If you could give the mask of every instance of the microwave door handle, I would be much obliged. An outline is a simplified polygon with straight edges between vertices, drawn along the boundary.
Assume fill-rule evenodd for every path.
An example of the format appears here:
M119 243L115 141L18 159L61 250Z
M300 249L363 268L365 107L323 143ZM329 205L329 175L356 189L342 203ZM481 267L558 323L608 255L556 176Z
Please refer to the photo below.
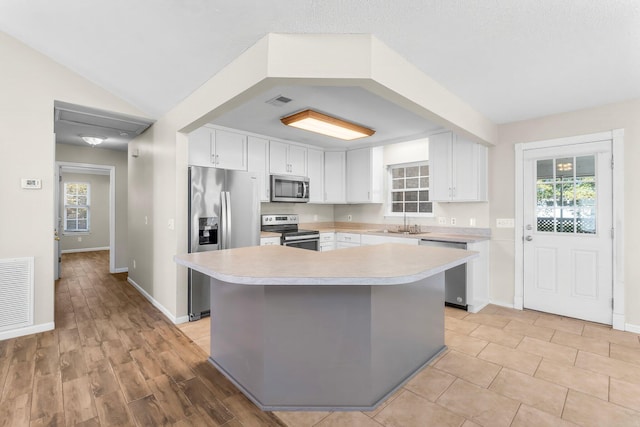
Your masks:
M303 181L303 198L309 198L309 193L308 195L309 189L309 185L307 182Z

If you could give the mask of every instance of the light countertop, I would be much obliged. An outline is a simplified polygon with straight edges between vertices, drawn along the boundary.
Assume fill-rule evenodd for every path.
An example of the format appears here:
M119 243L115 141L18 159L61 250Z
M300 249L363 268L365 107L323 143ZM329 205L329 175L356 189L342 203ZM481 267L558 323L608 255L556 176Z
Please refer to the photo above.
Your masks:
M260 246L178 255L174 257L176 263L223 281L237 284L256 285L394 285L412 283L464 263L478 256L477 252L454 249L386 243L379 245L364 246L342 249L337 251L319 252L283 246Z

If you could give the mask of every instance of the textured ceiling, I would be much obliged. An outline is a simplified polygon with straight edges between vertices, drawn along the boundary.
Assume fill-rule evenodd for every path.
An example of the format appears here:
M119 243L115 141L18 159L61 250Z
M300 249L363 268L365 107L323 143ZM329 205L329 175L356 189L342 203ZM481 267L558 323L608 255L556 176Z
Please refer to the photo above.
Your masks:
M405 0L401 1L377 0L98 0L0 0L0 29L132 103L155 119L169 110L268 32L293 33L371 33L497 124L640 97L640 1L636 0Z

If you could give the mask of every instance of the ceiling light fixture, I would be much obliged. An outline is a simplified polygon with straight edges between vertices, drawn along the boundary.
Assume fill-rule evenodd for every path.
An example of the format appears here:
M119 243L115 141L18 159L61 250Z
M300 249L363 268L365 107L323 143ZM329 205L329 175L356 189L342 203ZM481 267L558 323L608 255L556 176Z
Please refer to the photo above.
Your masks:
M308 109L280 119L283 124L305 130L345 140L353 140L373 135L375 131L371 129L330 116Z
M88 136L82 136L82 139L87 143L93 146L99 145L107 139L106 137Z

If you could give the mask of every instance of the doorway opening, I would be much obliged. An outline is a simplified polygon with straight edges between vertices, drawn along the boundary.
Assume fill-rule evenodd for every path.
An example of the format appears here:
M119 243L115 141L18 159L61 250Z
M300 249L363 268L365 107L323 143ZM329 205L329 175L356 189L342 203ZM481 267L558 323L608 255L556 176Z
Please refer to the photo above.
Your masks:
M105 236L100 237L101 234L108 234L109 266L110 273L121 272L116 269L115 262L116 257L115 232L115 166L57 161L55 170L57 186L56 186L54 210L56 242L54 253L55 279L60 278L63 247L63 239L75 239L79 242L85 237L98 237L93 241L104 242ZM85 201L89 196L89 202L92 195L91 183L100 185L100 179L93 180L90 176L99 177L104 177L108 179L108 191L103 195L93 194L94 199L101 196L107 199L107 207L106 212L95 211L104 209L104 204L90 202L89 211L78 213L79 207L69 207L67 198L77 202L78 197ZM79 196L65 194L65 184L76 183L82 185L89 184L88 194ZM86 243L81 245L67 244L78 248L67 248L65 252L80 252L90 250L104 250L103 242L87 247ZM93 229L93 235L83 231L69 231L69 229L80 223L80 229ZM98 186L93 186L94 193L100 192L104 193L104 189L100 190ZM105 224L108 228L108 233L104 233ZM106 221L97 219L102 218L107 214ZM92 215L95 220L92 225ZM79 205L86 206L81 203Z

